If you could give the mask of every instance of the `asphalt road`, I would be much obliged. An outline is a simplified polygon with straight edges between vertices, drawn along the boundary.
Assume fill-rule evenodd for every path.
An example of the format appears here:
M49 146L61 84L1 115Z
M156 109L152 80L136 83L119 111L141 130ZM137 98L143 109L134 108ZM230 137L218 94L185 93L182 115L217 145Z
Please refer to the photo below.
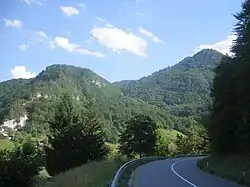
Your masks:
M201 170L196 166L197 158L177 158L175 159L170 159L152 162L148 164L144 165L140 167L136 170L133 182L133 187L238 187L240 186L232 182L226 181L226 180L215 176L205 172Z

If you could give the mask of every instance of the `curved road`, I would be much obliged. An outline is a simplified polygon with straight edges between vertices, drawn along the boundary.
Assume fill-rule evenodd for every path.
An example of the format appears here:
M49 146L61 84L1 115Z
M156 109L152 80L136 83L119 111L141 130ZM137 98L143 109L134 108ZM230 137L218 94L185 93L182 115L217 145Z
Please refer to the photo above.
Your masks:
M170 159L152 162L148 164L142 166L136 169L135 173L132 187L238 187L240 186L232 182L227 181L224 179L214 176L203 171L199 169L196 165L198 158L182 158Z

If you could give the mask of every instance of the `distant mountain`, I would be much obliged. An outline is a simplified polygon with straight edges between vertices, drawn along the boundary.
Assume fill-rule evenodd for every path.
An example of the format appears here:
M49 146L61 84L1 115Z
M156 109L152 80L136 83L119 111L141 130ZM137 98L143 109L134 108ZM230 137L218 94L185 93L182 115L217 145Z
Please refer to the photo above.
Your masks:
M139 98L150 104L158 106L174 115L179 116L192 116L205 111L207 104L211 101L209 96L212 80L214 75L213 70L220 62L224 55L219 52L215 50L209 49L204 49L193 56L186 58L177 64L171 67L166 68L156 72L149 76L140 79L135 81L117 82L115 84L120 86L123 94L130 97L135 98Z
M156 120L164 124L168 121L170 121L169 115L165 112L156 107L145 102L139 99L134 99L123 95L119 87L115 86L92 71L88 69L65 65L53 65L48 67L34 78L27 80L21 79L8 81L0 83L0 120L2 124L5 120L19 119L27 114L28 118L26 129L28 132L35 133L45 133L49 125L45 123L52 116L54 105L61 93L66 92L70 92L78 104L83 107L87 101L92 101L100 117L104 123L104 127L106 134L106 138L110 141L116 141L118 134L124 127L126 120L130 118L133 113L144 113L150 116Z
M48 121L52 116L55 104L60 96L63 92L70 92L74 101L78 104L80 108L85 106L86 102L91 101L95 107L97 112L103 123L107 141L116 142L118 135L125 127L125 121L129 119L134 113L143 113L148 115L167 128L169 127L183 132L199 117L201 113L207 111L206 106L211 101L209 96L210 88L213 77L213 69L217 66L224 55L214 50L203 50L191 57L188 57L172 67L168 67L152 74L135 81L129 81L127 80L113 83L113 84L101 77L89 69L66 65L52 65L48 67L34 78L30 79L15 79L0 83L0 124L8 124L13 125L13 119L19 120L28 118L23 129L35 136L38 134L46 134L48 131Z

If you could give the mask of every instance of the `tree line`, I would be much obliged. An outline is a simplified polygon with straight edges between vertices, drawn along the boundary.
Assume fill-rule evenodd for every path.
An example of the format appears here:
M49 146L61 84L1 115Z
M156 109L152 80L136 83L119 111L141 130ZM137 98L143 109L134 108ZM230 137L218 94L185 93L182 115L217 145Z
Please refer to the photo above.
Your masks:
M107 159L110 150L106 145L102 122L95 111L95 109L90 102L82 110L69 94L63 94L60 101L56 105L52 120L48 120L49 127L49 131L45 140L41 142L34 141L23 141L22 145L18 146L12 151L0 151L0 187L11 187L15 186L26 187L32 186L36 181L36 176L44 167L51 177L75 167L80 166L88 162ZM207 147L206 140L202 126L194 126L195 129L191 129L187 135L178 135L174 142L163 133L164 125L157 123L151 118L144 114L135 114L130 119L126 121L126 128L119 136L119 155L125 155L129 158L141 157L158 155L161 156L172 156L175 154L182 153L186 154L191 153L198 153L206 151L203 147Z
M250 152L250 148L249 144L250 140L250 84L249 86L250 80L250 0L243 1L241 12L234 15L237 20L234 30L236 34L236 38L231 49L232 54L234 55L225 57L220 64L215 70L216 74L213 83L211 95L213 99L213 103L211 107L211 111L210 122L207 128L208 128L212 151L216 154L242 154Z
M82 165L89 161L105 159L109 151L105 143L104 135L101 122L98 118L91 103L87 105L88 110L84 111L79 110L69 94L65 94L61 97L61 101L57 104L54 115L53 120L49 121L50 126L50 130L45 142L26 142L22 145L18 146L12 151L5 150L0 152L0 187L11 187L15 186L26 187L34 185L35 182L35 178L41 170L41 169L45 167L48 173L52 176L65 171L71 168Z

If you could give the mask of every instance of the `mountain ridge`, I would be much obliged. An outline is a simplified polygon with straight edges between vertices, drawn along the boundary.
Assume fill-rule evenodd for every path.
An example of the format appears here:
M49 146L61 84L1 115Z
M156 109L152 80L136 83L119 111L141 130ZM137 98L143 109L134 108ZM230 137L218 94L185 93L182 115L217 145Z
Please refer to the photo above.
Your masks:
M192 106L190 110L193 110L193 115L197 112L196 109L204 111L210 101L209 93L214 74L213 70L220 62L224 55L216 50L209 49L205 49L200 51L191 57L184 58L183 60L173 66L167 67L151 74L138 80L127 81L125 84L120 84L121 89L124 95L135 98L139 98L150 104L155 105L161 108L166 110L171 113L177 113L172 110L181 110L187 106L187 105ZM120 83L115 83L118 85Z
M50 118L53 111L53 106L63 92L70 92L80 107L84 107L84 103L91 101L94 105L101 120L103 121L107 139L112 142L116 142L118 133L124 129L126 120L135 113L143 113L148 115L166 128L172 128L184 132L190 122L199 117L200 113L206 111L206 105L209 101L208 91L213 75L212 70L219 62L223 56L219 52L212 50L203 50L192 57L186 58L176 65L162 69L138 80L129 81L125 80L119 83L112 83L98 75L98 74L87 68L81 68L76 66L63 64L55 64L47 67L34 78L30 79L14 79L0 83L0 122L10 119L18 119L22 116L28 114L27 127L31 133L43 132L47 130L48 125L42 121Z

